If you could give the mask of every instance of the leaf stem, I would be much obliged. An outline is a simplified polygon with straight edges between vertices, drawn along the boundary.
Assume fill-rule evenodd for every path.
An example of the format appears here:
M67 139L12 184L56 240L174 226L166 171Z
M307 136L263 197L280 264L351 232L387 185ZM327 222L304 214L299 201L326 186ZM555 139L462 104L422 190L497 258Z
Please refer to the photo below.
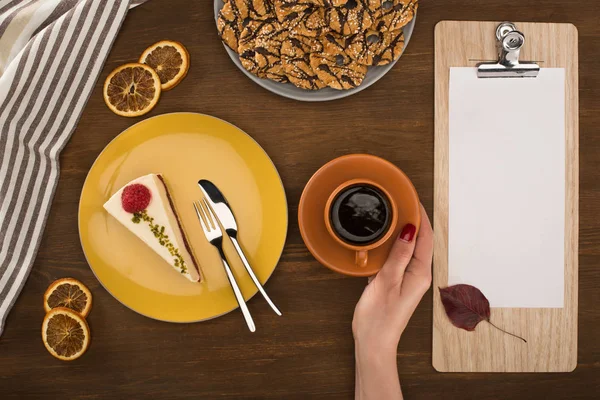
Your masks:
M527 343L527 341L523 338L515 334L508 332L492 323L489 319L486 319L487 322L495 328L506 334L510 335L516 338L520 339L524 342Z

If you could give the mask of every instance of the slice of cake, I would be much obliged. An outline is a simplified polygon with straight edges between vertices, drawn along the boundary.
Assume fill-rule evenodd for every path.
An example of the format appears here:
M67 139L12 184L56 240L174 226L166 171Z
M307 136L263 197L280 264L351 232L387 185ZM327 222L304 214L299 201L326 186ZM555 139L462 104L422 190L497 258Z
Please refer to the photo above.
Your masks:
M105 210L138 237L175 269L191 281L198 282L201 278L199 266L193 254L163 177L159 174L149 174L133 180L116 192L104 205Z

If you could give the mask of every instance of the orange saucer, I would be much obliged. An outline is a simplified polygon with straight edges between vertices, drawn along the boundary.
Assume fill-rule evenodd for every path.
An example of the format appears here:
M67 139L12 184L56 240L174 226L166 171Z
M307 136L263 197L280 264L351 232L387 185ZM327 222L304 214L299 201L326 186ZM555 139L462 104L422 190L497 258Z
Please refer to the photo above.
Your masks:
M334 159L323 166L313 175L305 187L300 200L298 213L300 232L307 247L312 254L320 263L334 271L347 275L361 277L373 275L379 271L386 259L393 244L402 228L408 223L414 224L419 230L421 220L418 195L411 181L398 167L383 159L375 156L364 154L351 154ZM386 189L397 205L398 223L395 231L389 240L376 249L369 251L368 264L364 268L356 267L355 262L355 252L339 245L327 231L324 219L324 211L328 197L338 186L349 180L358 178L367 179L374 181Z

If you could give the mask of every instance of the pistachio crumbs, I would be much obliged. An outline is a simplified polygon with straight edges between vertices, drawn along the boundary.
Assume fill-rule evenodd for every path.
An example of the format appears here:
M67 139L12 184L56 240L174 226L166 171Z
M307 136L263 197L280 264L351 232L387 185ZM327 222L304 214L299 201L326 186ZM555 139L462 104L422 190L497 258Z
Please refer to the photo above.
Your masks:
M165 233L165 227L154 223L154 218L149 216L145 210L133 213L132 222L138 224L143 221L148 223L151 231L158 240L160 245L166 247L174 258L174 265L179 268L181 273L187 273L187 267L185 262L178 249L171 242L169 238Z

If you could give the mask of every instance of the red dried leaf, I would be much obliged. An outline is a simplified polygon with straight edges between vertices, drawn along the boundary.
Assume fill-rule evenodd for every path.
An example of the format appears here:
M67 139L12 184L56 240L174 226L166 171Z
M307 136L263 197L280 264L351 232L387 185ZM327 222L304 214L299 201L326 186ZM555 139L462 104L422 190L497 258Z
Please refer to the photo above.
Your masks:
M490 309L489 302L480 290L473 286L465 284L458 284L443 289L439 287L442 302L446 312L452 324L459 328L469 331L473 331L479 322L485 320L489 322L490 316Z
M473 286L465 284L459 284L444 288L439 288L441 299L445 309L446 313L452 324L459 328L469 331L473 331L480 321L486 321L495 328L505 333L521 340L526 343L528 343L524 338L504 330L493 324L490 320L490 309L489 302L480 290Z

